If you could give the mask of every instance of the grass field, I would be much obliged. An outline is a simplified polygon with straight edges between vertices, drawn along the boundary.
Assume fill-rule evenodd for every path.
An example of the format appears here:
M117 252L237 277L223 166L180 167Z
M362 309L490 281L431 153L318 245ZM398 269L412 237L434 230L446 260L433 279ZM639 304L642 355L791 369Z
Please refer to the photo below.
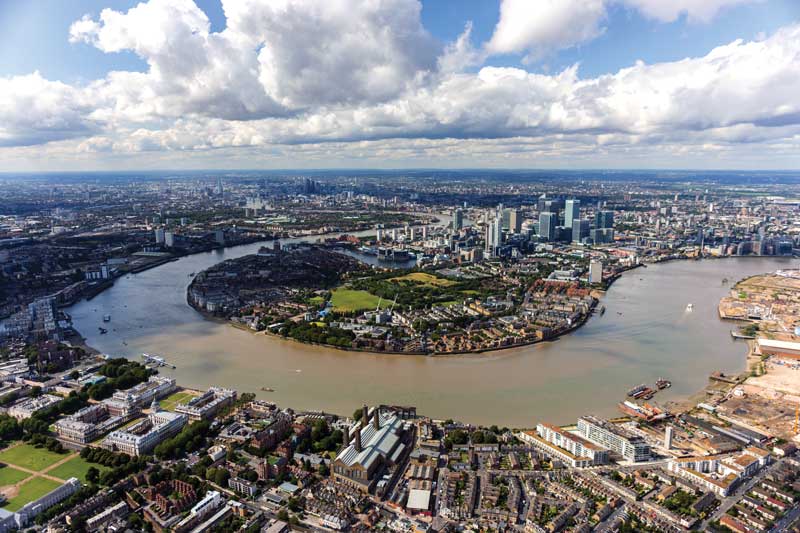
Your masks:
M446 279L437 277L428 273L418 272L414 272L400 277L392 278L391 281L409 281L431 286L444 287L454 285L456 282Z
M0 470L0 487L4 486L13 485L25 479L31 475L31 474L9 467L2 467Z
M382 300L378 297L364 290L337 289L332 292L331 301L335 310L344 312L374 309L381 301L381 307L390 307L391 301Z
M308 299L308 303L311 305L319 306L323 304L326 300L322 297L320 296L315 296Z
M61 485L54 481L40 477L35 477L19 486L19 492L6 503L3 508L10 512L14 512L18 510L27 503L33 501L57 488Z
M0 453L0 462L17 466L38 472L59 461L65 458L67 454L58 454L50 451L44 448L36 448L28 444L22 444L6 450Z
M178 391L163 399L159 402L162 409L170 411L173 411L179 403L186 403L197 395L188 391Z
M58 478L66 480L72 477L76 477L82 482L86 483L86 473L90 467L95 467L102 473L103 471L110 470L110 468L102 465L88 462L79 456L77 456L72 459L47 472L47 474Z

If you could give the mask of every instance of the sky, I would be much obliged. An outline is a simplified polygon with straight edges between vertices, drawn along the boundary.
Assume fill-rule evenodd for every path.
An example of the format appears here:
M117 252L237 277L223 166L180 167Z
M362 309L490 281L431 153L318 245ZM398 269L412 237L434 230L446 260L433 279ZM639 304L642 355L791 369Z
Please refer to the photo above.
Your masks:
M0 0L0 171L181 169L428 168L800 169L800 0L316 0Z

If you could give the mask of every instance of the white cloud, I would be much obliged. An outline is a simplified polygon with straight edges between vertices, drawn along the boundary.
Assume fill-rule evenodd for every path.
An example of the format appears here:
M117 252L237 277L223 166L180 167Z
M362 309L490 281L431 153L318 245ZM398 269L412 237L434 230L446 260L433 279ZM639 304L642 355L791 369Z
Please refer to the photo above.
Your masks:
M87 116L90 108L81 91L62 83L45 80L37 71L32 74L7 78L0 78L0 147L44 144L51 141L84 136L90 133L94 126Z
M503 0L500 9L500 18L492 37L486 45L487 51L492 54L527 53L532 59L554 50L568 48L593 39L603 32L601 25L606 15L605 0Z
M800 26L789 26L764 39L751 42L737 41L714 49L705 56L650 65L639 63L611 74L583 79L575 65L551 76L517 68L485 66L476 72L468 70L484 61L489 50L539 52L547 46L577 42L599 30L604 13L564 2L561 9L576 8L591 29L554 43L543 29L502 25L505 11L489 46L473 48L469 24L457 41L440 47L422 27L417 0L331 0L327 2L227 0L222 4L228 17L226 30L212 33L206 16L189 0L149 0L124 13L104 9L97 21L86 17L72 24L71 40L88 42L105 51L132 50L148 62L147 72L114 72L85 86L72 86L32 76L0 79L0 146L49 145L41 148L4 148L1 157L22 157L34 150L57 157L133 157L144 152L157 159L178 158L180 153L216 153L237 161L234 151L251 156L261 150L305 157L377 158L386 161L420 157L454 161L482 154L507 161L539 156L589 157L593 154L676 154L682 142L687 150L728 154L734 145L764 145L785 152L800 140Z
M625 4L638 10L646 16L664 22L671 22L685 14L690 21L699 22L708 22L716 16L718 12L724 8L749 3L755 3L763 0L621 0Z

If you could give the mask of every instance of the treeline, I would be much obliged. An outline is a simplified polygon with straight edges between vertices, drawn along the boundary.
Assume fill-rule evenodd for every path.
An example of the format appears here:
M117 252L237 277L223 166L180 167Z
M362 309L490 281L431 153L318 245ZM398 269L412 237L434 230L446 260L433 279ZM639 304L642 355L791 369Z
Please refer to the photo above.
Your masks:
M101 400L109 397L117 390L127 389L146 381L156 372L139 363L122 358L109 359L99 370L98 373L106 377L106 380L90 385L86 390L90 398L96 400Z
M100 475L98 480L99 484L109 486L126 477L134 473L144 471L147 466L147 456L135 457L131 457L122 453L116 453L105 449L90 447L86 446L79 455L88 462L102 465L111 469L103 471Z
M281 330L282 334L296 340L313 343L326 344L334 346L349 347L355 337L354 332L325 325L320 326L313 324L303 322L299 323L287 322Z
M202 420L186 426L175 436L157 445L154 451L156 457L163 460L168 459L176 459L182 457L186 454L199 450L205 446L207 436L209 436L210 424L207 420Z

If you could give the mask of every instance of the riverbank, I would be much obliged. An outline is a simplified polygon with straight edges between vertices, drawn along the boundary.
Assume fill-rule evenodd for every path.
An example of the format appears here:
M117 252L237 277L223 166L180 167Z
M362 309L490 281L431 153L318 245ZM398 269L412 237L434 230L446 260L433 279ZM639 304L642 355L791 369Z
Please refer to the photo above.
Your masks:
M208 320L186 304L187 274L201 271L223 260L257 252L259 244L232 250L189 257L118 282L91 302L83 302L68 310L77 329L85 334L87 344L106 354L137 359L142 352L163 355L179 369L163 371L189 387L229 386L284 405L346 413L365 402L414 405L428 416L459 419L469 423L501 423L510 427L529 427L533 420L564 424L588 413L609 418L618 417L617 404L631 386L664 377L674 385L659 394L659 403L689 398L705 387L712 371L733 375L743 372L742 346L730 339L730 326L717 317L716 304L729 288L720 284L722 278L734 279L787 267L792 261L770 258L700 262L674 261L650 266L618 279L597 304L607 307L604 315L598 312L580 328L554 341L484 353L453 356L414 357L335 350L272 337L268 340L220 321ZM112 314L114 331L102 336L97 330L104 314ZM259 393L266 380L277 392ZM686 302L694 302L694 312L686 312Z

